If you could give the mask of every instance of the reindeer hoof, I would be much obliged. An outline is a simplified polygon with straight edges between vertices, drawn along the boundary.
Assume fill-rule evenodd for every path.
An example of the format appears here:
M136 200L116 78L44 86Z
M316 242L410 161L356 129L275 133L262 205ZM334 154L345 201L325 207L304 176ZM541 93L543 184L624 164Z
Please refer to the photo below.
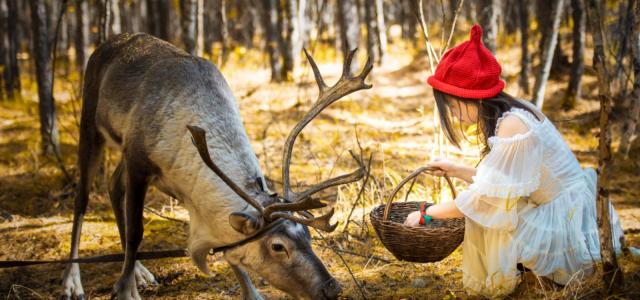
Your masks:
M137 286L142 288L146 288L150 286L154 287L158 285L158 283L155 278L153 274L140 262L136 260L135 269L135 275Z
M136 281L135 276L131 276L121 277L114 287L114 290L112 295L112 299L125 300L141 300L141 298L136 287Z
M63 287L63 293L59 299L67 299L71 300L75 295L75 298L79 300L85 298L81 280L79 265L76 263L67 266L64 272L62 281Z

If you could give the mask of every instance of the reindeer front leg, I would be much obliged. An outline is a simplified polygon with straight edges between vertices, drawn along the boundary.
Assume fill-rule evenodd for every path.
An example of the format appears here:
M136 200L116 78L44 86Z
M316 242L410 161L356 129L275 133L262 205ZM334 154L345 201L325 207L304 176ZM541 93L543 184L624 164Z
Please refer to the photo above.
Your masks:
M141 299L137 290L135 273L136 261L136 255L143 236L143 211L144 199L148 188L149 180L149 176L139 170L145 168L138 168L127 159L125 162L126 166L127 174L125 181L126 189L125 198L125 215L126 227L125 260L120 278L114 287L114 292L119 300L130 299Z
M262 300L263 298L256 289L251 280L251 279L245 270L238 266L231 263L229 263L235 275L241 286L243 294L243 299L250 300Z
M124 205L125 203L125 182L126 172L124 162L124 160L121 160L111 178L109 193L110 198L117 224L123 250L126 250L125 209ZM141 262L137 261L135 267L136 282L138 286L145 288L149 285L154 286L158 284L154 276Z

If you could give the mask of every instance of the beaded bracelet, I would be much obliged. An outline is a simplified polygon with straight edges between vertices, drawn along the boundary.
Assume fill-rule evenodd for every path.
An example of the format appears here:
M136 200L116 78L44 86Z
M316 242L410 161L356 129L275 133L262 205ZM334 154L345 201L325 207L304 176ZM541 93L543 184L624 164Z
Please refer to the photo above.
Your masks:
M419 223L421 225L425 225L430 223L432 219L432 217L426 214L426 208L425 206L426 202L421 202L418 207L419 212L420 210L421 217Z

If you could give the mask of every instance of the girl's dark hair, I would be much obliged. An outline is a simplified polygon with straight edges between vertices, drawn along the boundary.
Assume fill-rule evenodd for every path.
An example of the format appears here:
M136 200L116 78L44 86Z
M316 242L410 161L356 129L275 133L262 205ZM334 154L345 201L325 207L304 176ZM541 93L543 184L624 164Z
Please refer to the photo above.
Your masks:
M530 112L537 118L536 113L507 93L501 92L497 95L491 98L486 98L481 100L457 97L435 89L433 91L440 118L442 128L448 140L459 149L461 137L466 139L461 125L460 128L454 128L451 118L451 112L447 101L457 101L462 102L467 105L472 105L478 107L478 119L477 123L478 137L483 146L481 156L483 157L489 152L488 139L495 134L496 127L498 119L506 112L515 107L523 109Z

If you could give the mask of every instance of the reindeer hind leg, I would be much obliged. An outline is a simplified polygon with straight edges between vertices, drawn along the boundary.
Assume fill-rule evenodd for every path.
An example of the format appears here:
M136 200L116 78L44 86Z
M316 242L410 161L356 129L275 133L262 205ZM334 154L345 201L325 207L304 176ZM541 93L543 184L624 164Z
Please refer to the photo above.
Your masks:
M111 178L109 193L112 206L116 220L123 250L126 250L126 240L125 217L124 203L125 195L125 184L124 180L126 176L126 171L124 161L120 161ZM137 286L146 287L149 285L155 286L158 284L153 274L140 262L136 260L135 269L135 274Z
M114 293L119 300L130 299L140 299L136 283L135 269L137 264L136 257L138 249L143 237L143 213L144 201L149 184L150 175L146 170L145 166L137 161L138 158L125 152L124 155L124 164L126 169L125 184L125 204L124 208L125 224L125 259L120 277L114 288Z
M83 220L86 210L89 198L90 188L101 158L104 144L104 139L94 126L82 126L81 131L78 157L79 165L80 181L77 188L77 192L74 204L74 211L73 224L71 238L71 244L70 259L78 258L78 253L81 233ZM79 265L76 263L68 264L63 276L63 299L70 299L74 296L78 299L84 299L84 293L81 281Z

